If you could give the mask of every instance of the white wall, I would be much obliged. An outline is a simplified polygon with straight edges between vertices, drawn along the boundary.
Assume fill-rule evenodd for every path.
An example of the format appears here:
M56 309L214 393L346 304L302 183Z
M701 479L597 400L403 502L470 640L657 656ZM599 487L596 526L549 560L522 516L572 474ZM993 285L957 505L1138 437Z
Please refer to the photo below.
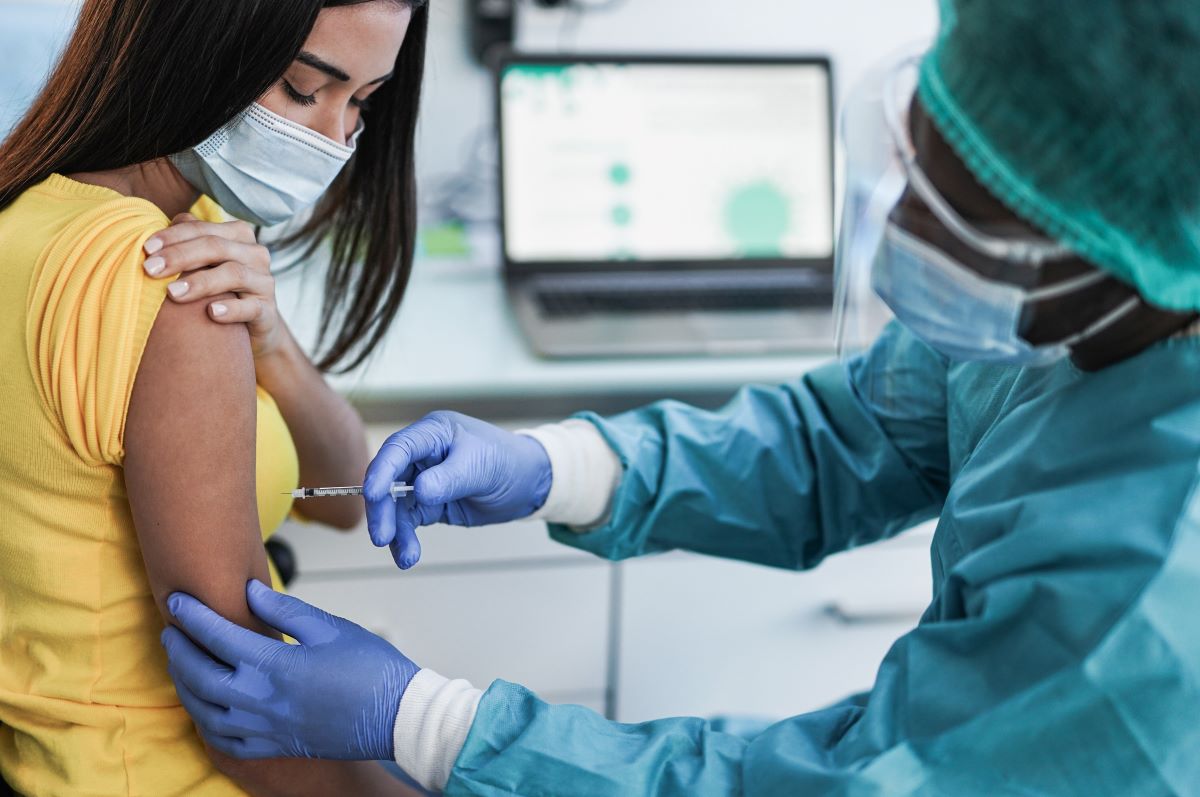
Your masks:
M583 14L575 33L562 32L564 13L528 6L520 19L519 44L529 49L557 49L561 40L569 49L653 52L691 52L801 54L829 54L835 62L839 91L843 91L868 67L906 43L933 36L937 18L934 0L747 0L624 0L612 10Z
M491 124L492 104L491 81L486 70L476 64L469 52L467 28L466 0L430 0L430 31L418 150L418 168L420 176L425 179L458 171L466 159L473 135L483 126Z
M839 0L830 3L813 0L625 0L612 10L577 15L535 7L530 0L520 0L517 47L530 51L683 52L738 54L829 54L834 62L836 91L841 97L867 68L907 44L932 37L937 21L935 0ZM426 177L453 172L462 167L474 133L492 120L491 82L485 70L473 63L466 44L466 0L431 0L431 36L427 87L420 148L421 174Z

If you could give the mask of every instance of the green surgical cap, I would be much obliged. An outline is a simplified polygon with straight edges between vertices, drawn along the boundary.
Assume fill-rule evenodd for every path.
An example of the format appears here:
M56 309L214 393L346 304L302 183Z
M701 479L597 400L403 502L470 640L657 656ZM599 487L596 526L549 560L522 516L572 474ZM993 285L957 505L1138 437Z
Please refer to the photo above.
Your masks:
M1200 310L1200 0L941 0L941 25L937 42L921 66L920 96L935 124L978 179L1013 211L1092 262L1136 287L1146 300L1172 310Z

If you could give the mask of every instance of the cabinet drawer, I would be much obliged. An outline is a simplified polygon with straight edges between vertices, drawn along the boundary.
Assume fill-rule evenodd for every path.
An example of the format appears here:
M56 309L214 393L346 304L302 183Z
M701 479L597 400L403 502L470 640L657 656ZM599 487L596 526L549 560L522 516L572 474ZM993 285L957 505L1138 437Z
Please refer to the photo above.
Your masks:
M389 640L421 666L427 666L448 677L463 677L482 689L498 677L524 685L542 694L584 695L604 692L607 685L608 641L611 599L612 565L588 562L579 565L541 566L444 573L414 571L367 578L314 580L301 578L293 586L292 593L333 613L343 615Z

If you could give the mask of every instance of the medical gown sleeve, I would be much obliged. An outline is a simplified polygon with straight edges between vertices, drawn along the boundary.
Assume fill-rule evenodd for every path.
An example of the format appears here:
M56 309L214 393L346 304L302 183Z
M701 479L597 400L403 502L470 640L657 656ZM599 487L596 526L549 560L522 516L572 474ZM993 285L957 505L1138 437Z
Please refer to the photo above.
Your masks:
M728 405L715 413L668 401L610 419L588 416L620 458L624 470L606 525L586 533L554 525L550 531L557 540L615 560L675 548L789 568L808 569L830 554L894 534L937 514L948 485L946 430L946 361L898 325L892 325L871 350L847 366L831 363L786 386L746 388Z

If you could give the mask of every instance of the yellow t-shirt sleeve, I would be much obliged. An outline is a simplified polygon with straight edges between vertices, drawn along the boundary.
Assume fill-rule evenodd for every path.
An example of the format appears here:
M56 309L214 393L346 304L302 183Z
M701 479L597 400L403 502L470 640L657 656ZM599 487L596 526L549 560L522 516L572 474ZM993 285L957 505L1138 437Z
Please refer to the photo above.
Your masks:
M145 240L168 225L166 217L150 204L139 200L112 200L78 217L51 242L38 261L30 284L26 336L30 364L42 401L77 454L89 465L122 465L125 456L124 437L125 422L136 374L154 321L165 298L169 280L151 280L143 270Z
M213 223L224 223L231 219L218 204L206 195L202 195L189 211L192 215L202 221Z

